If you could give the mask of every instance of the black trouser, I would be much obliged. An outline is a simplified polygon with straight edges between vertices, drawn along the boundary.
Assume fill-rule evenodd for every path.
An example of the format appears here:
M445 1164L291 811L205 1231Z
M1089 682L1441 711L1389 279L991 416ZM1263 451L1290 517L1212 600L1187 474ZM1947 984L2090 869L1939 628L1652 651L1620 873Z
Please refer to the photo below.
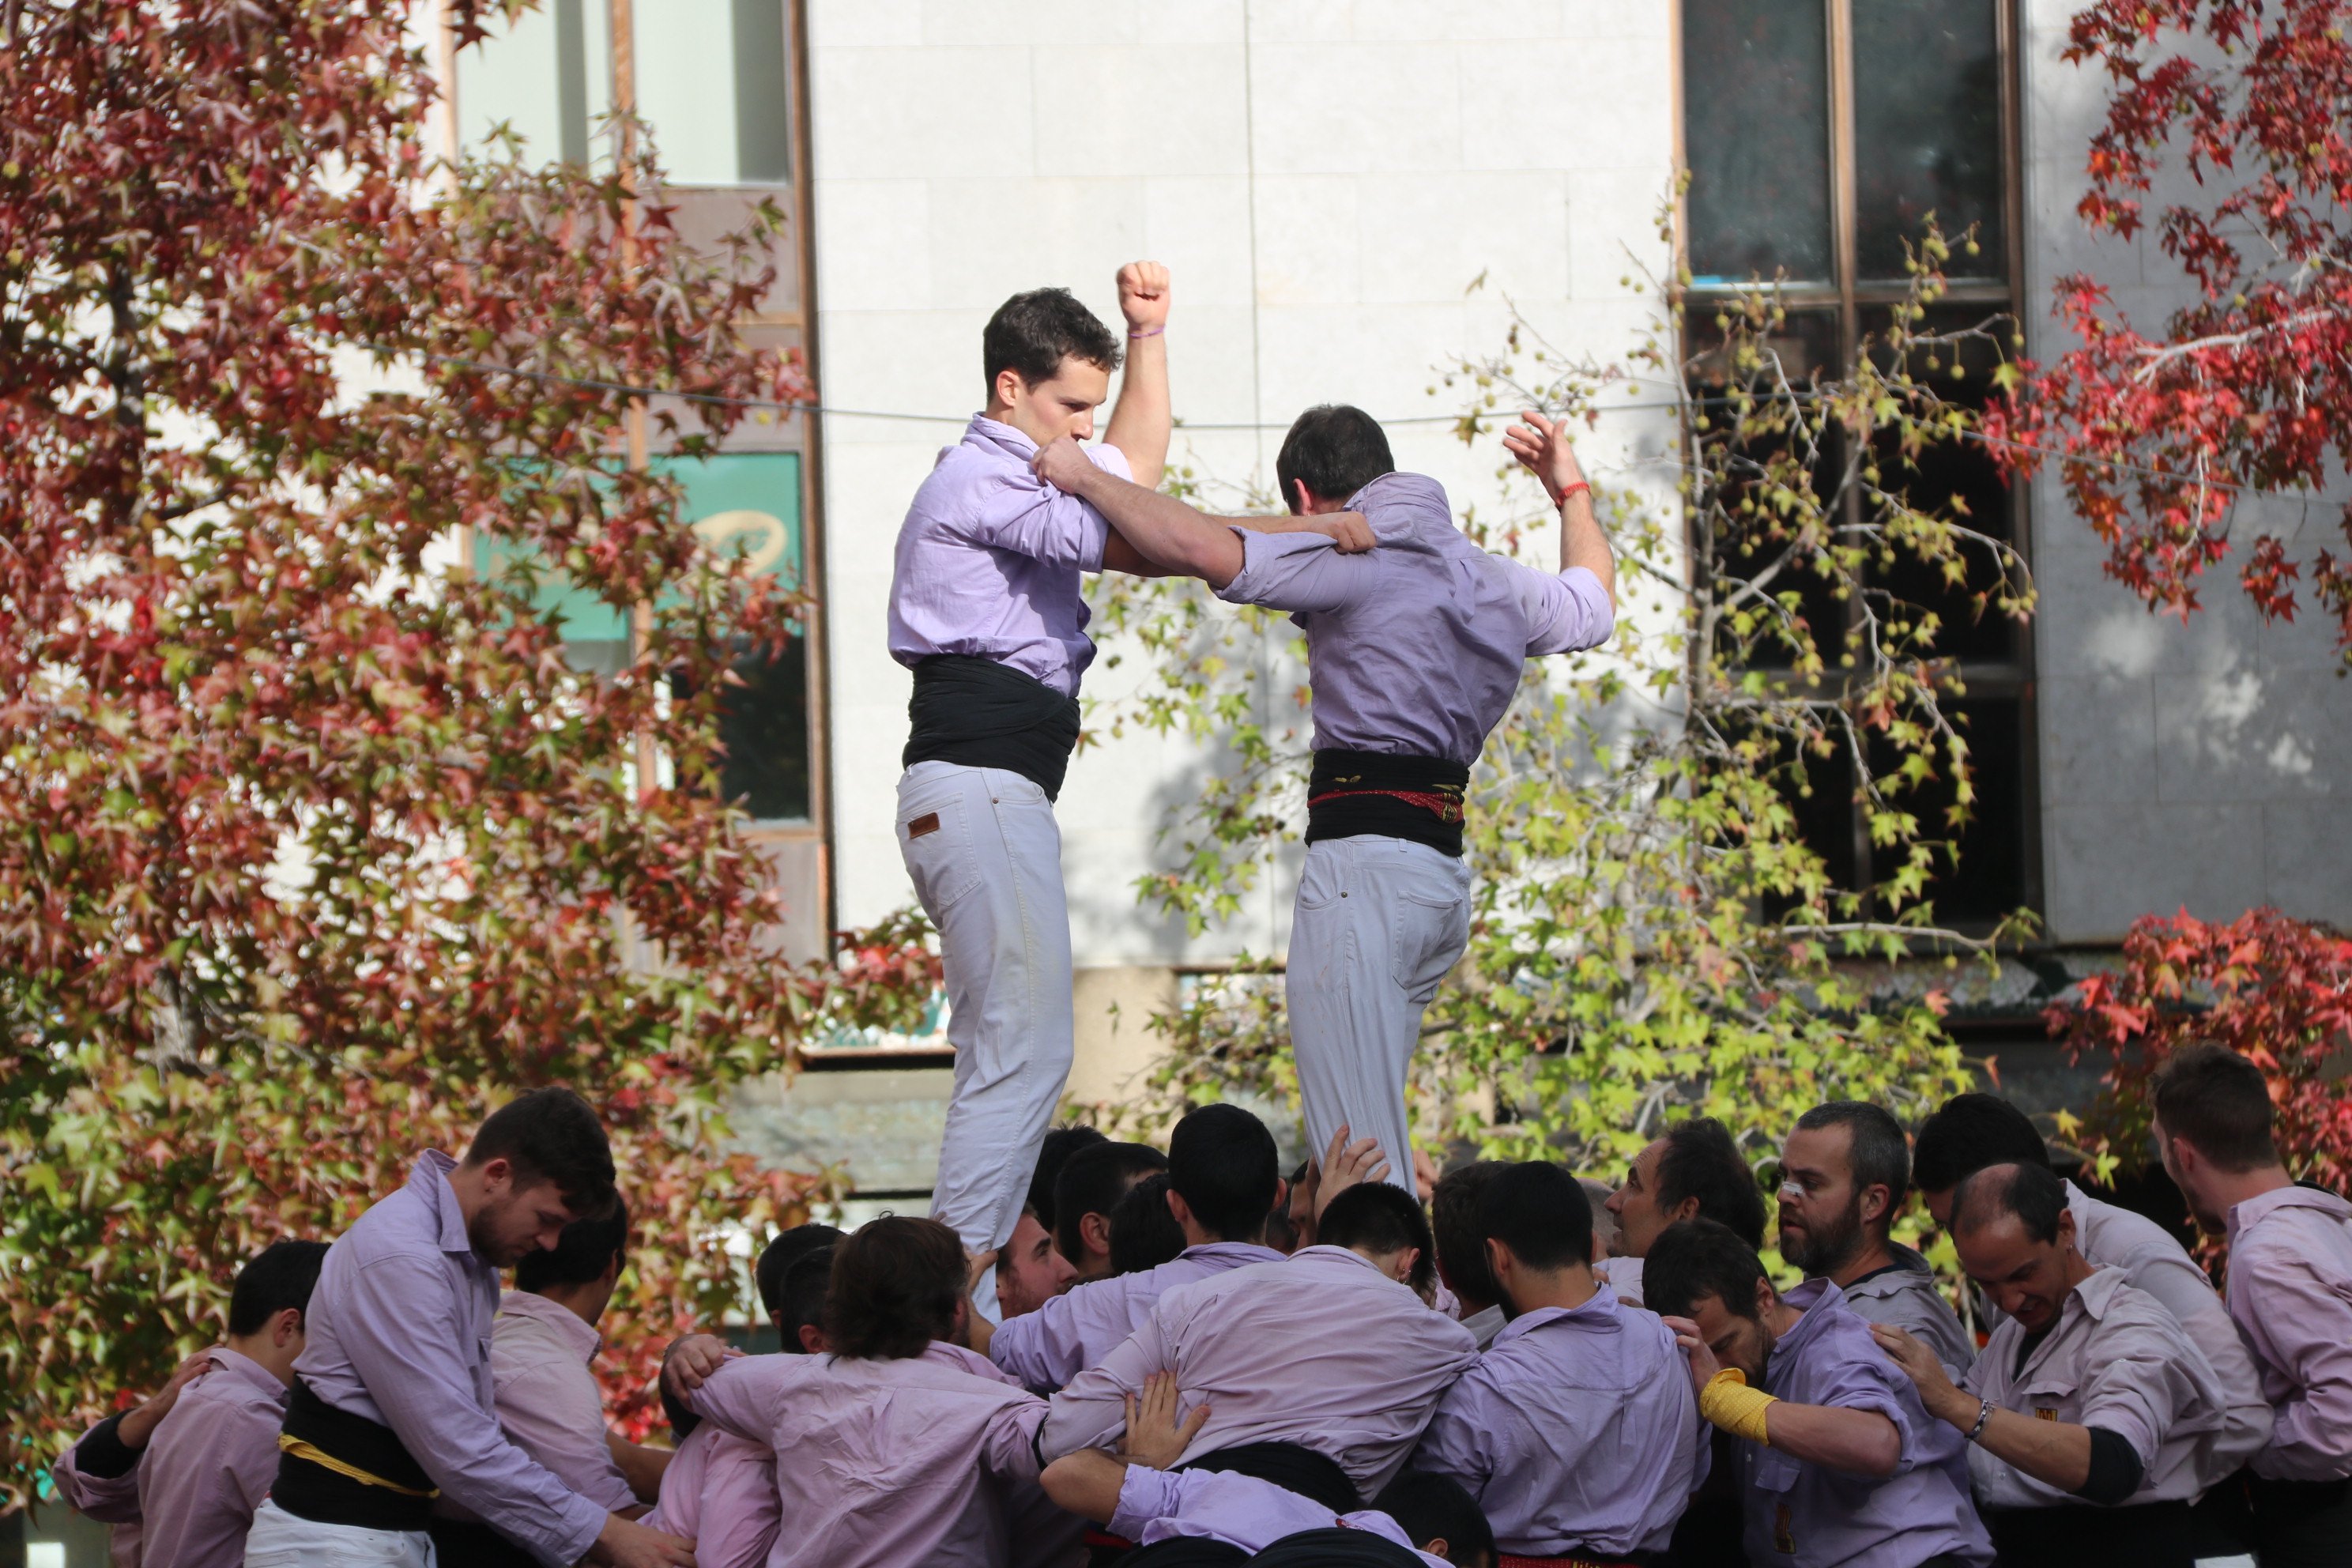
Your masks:
M1744 1499L1738 1484L1739 1462L1737 1445L1742 1440L1717 1427L1711 1434L1712 1451L1709 1472L1676 1522L1665 1557L1673 1568L1747 1568L1743 1544Z
M2245 1547L2207 1510L2193 1509L2185 1501L2166 1501L2113 1508L2077 1504L1982 1510L1981 1518L1996 1546L1998 1568L2077 1568L2110 1563L2133 1568L2193 1568L2199 1559L2243 1553Z
M2221 1519L2252 1546L2263 1568L2340 1568L2352 1563L2352 1479L2315 1482L2271 1480L2243 1471L2214 1489L2211 1499Z
M435 1519L428 1527L439 1568L537 1568L537 1558L487 1524Z
M1240 1548L1223 1542L1195 1537L1173 1537L1138 1548L1118 1559L1119 1568L1226 1568L1249 1562L1250 1554Z
M1368 1531L1344 1528L1334 1528L1297 1532L1276 1541L1247 1561L1271 1568L1423 1568L1418 1553Z

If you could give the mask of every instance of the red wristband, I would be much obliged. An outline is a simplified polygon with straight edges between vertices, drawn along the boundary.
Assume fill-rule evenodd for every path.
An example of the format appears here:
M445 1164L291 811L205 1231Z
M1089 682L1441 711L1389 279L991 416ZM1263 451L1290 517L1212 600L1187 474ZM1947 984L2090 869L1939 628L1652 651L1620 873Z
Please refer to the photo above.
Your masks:
M1563 489L1559 496L1559 504L1564 506L1570 498L1580 493L1591 496L1591 487L1588 482L1580 480Z

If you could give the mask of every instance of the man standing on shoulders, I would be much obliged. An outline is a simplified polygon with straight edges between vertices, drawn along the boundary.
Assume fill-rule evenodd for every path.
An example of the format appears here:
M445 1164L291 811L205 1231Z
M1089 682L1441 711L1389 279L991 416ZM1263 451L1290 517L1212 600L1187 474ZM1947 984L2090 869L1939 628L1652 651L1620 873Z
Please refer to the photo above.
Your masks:
M247 1568L425 1568L435 1560L428 1530L437 1498L467 1510L551 1566L586 1561L638 1568L694 1563L690 1542L642 1528L569 1488L510 1441L497 1423L490 1349L500 1272L537 1248L552 1247L572 1221L607 1214L615 1201L610 1147L593 1111L572 1090L549 1087L519 1097L484 1121L461 1163L437 1150L421 1154L403 1189L373 1205L329 1251L308 1314L308 1333L279 1439L281 1459L269 1499L257 1511L245 1558Z
M1927 1411L1969 1441L1971 1480L2004 1568L2077 1568L2084 1563L2129 1563L2134 1568L2182 1568L2242 1551L2193 1508L2212 1448L2224 1439L2227 1415L2220 1379L2175 1317L2114 1267L2094 1268L2075 1246L2076 1221L2056 1175L2039 1164L1997 1164L1960 1182L1947 1210L1962 1266L2005 1315L1961 1384L1955 1386L1928 1346L1902 1330L1875 1324L1870 1331L1916 1386Z
M1901 1327L1930 1344L1952 1378L1963 1375L1974 1359L1975 1348L1922 1255L1891 1241L1890 1229L1909 1192L1909 1149L1903 1130L1889 1112L1866 1101L1827 1102L1802 1114L1783 1147L1779 1200L1780 1253L1809 1279L1826 1279L1837 1287L1846 1306L1864 1320Z
M2252 1459L2244 1485L2255 1544L2263 1568L2318 1568L2352 1563L2352 1205L2336 1194L2294 1184L2280 1160L2273 1137L2273 1104L2263 1074L2251 1060L2227 1048L2205 1044L2178 1051L2160 1067L2153 1079L2156 1128L2161 1157L2201 1229L2229 1241L2226 1300L2229 1314L2253 1351L2276 1422L2270 1444Z
M1423 476L1397 473L1385 432L1359 408L1323 405L1295 421L1276 460L1284 502L1302 519L1360 511L1379 549L1351 557L1319 537L1256 532L1257 520L1213 517L1090 465L1071 442L1039 453L1038 473L1097 507L1139 554L1166 570L1202 578L1225 600L1291 612L1307 632L1315 733L1305 867L1298 885L1286 985L1310 1148L1327 1148L1343 1124L1391 1154L1391 1183L1415 1190L1403 1091L1425 1008L1467 942L1470 886L1463 852L1464 797L1471 768L1516 695L1527 658L1598 646L1614 625L1613 564L1564 429L1532 413L1505 440L1563 508L1560 572L1549 574L1479 548L1462 534L1441 486Z
M1875 1568L1981 1568L1993 1560L1993 1548L1972 1506L1965 1441L1928 1415L1914 1387L1874 1342L1871 1326L1846 1306L1836 1284L1812 1279L1783 1296L1774 1289L1754 1249L1718 1224L1697 1219L1674 1225L1653 1245L1645 1275L1652 1302L1689 1354L1688 1371L1705 1418L1737 1439L1744 1515L1743 1546L1749 1568L1780 1564L1823 1568L1862 1563Z

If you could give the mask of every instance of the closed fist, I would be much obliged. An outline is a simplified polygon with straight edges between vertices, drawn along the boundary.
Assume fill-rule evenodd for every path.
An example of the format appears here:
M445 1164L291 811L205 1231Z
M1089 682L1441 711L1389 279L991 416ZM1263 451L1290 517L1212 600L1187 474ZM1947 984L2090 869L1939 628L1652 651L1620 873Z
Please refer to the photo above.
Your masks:
M1119 307L1130 332L1163 327L1168 317L1170 301L1170 272L1165 265L1152 261L1133 261L1121 268L1117 276Z

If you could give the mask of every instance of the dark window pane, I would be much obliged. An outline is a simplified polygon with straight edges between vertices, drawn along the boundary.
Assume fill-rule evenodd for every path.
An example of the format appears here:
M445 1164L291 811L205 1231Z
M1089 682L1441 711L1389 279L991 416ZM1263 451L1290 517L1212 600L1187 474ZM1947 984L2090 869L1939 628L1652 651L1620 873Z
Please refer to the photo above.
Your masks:
M1838 890L1852 891L1857 888L1854 781L1851 754L1841 734L1832 730L1833 744L1826 757L1784 739L1775 750L1773 784L1794 818L1797 838L1822 858L1830 884ZM1762 901L1768 918L1781 919L1802 907L1802 900L1791 893L1767 893Z
M1855 0L1853 10L1856 192L1856 264L1864 281L1904 279L1904 240L1916 242L1931 210L1946 237L1955 239L1971 224L1979 225L1979 253L1969 257L1956 244L1946 270L1955 278L1997 279L2005 275L2000 68L1993 0Z
M727 688L720 700L719 738L726 753L720 768L719 795L740 806L756 821L804 821L810 816L808 716L804 637L796 634L787 638L772 658L749 655L735 661L734 671L744 684ZM681 677L676 686L682 697L689 690Z
M1982 929L2025 902L2025 802L2022 703L2013 699L1947 699L1942 707L1968 741L1973 796L1967 823L1954 827L1948 816L1957 797L1948 757L1938 751L1934 775L1922 785L1894 796L1896 805L1916 816L1921 837L1948 841L1957 856L1939 852L1927 891L1939 923ZM1899 852L1881 848L1874 854L1874 875L1880 880L1891 876L1904 861ZM1897 761L1884 746L1874 748L1874 766L1885 772Z
M1685 0L1682 26L1685 147L1692 180L1688 194L1690 266L1699 283L1771 278L1782 268L1791 281L1832 281L1826 22L1825 0Z

